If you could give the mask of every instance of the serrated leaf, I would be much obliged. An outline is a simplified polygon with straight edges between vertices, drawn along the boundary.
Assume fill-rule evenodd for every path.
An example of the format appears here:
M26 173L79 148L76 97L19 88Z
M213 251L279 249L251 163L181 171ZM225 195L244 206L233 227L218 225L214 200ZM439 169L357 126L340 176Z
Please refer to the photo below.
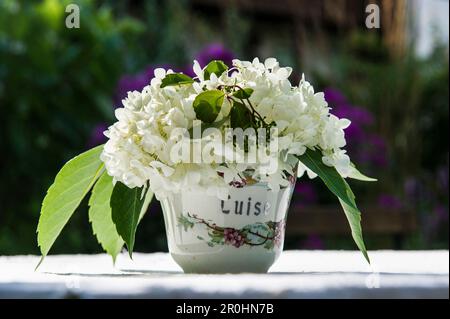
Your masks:
M132 252L134 247L136 231L140 218L145 199L141 197L142 193L142 188L137 187L132 189L129 188L121 182L117 182L113 190L110 202L112 213L112 219L116 227L118 234L122 237L126 244L129 252L130 257L132 257Z
M205 67L204 72L204 78L205 80L209 80L211 76L211 74L215 74L218 77L228 70L228 66L222 61L218 60L213 60Z
M113 178L104 172L94 187L89 202L90 209L89 210L89 219L92 225L93 232L96 236L98 241L107 253L112 256L114 263L116 258L116 257L120 252L123 246L124 242L118 233L115 225L112 219L112 213L110 205L110 201L114 186L113 183Z
M242 100L245 99L249 99L254 91L252 88L243 88L245 89L240 89L237 91L233 93L233 96L237 98Z
M234 102L230 112L230 126L233 128L241 128L244 130L249 127L251 126L252 116L252 115L249 109L243 104L238 102Z
M370 177L367 176L360 172L353 163L351 163L352 169L349 175L347 176L350 178L357 180L369 182L373 182L377 181L377 179Z
M213 123L217 117L219 113L223 103L225 94L219 90L211 90L200 93L196 98L193 103L193 107L196 114L196 118L206 123Z
M103 164L100 158L100 154L103 148L102 144L73 158L64 165L57 175L54 182L49 188L43 201L37 230L38 234L37 239L42 256L40 264L49 251L62 230L76 209L102 173L103 169Z
M330 190L333 193L337 196L340 202L349 223L351 230L352 236L356 244L368 262L371 263L363 240L361 222L361 213L356 204L355 197L349 185L338 173L335 168L326 166L322 161L322 153L318 150L310 150L308 149L305 154L299 157L300 161L312 171L318 175Z
M172 74L167 74L161 83L160 88L163 88L169 86L188 84L194 83L194 80L190 77L184 74L180 73L170 73Z

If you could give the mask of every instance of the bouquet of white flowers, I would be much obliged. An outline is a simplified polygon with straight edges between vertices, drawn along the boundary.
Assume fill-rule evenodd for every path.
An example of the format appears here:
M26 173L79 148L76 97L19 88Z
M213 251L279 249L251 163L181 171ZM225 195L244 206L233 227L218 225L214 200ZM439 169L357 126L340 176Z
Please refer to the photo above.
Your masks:
M162 69L155 69L155 76L142 91L129 92L121 107L115 111L117 121L104 133L109 139L106 144L85 152L68 162L58 174L44 199L38 229L38 242L44 257L47 253L64 226L85 195L93 188L89 213L94 232L105 250L115 258L125 242L131 255L138 222L143 216L153 195L161 200L173 194L190 191L200 191L210 196L227 199L231 188L257 183L265 183L274 191L287 186L295 175L301 176L306 172L310 178L318 176L339 199L350 225L355 242L364 255L369 260L363 243L359 212L353 194L345 178L352 178L367 181L375 180L360 173L344 150L346 143L344 131L350 124L350 120L338 118L331 114L323 93L315 93L313 87L303 76L298 86L293 86L289 80L292 68L280 66L276 59L270 58L261 63L256 57L253 62L234 60L230 69L222 61L211 61L203 70L195 60L193 70L197 77L192 78L184 74Z

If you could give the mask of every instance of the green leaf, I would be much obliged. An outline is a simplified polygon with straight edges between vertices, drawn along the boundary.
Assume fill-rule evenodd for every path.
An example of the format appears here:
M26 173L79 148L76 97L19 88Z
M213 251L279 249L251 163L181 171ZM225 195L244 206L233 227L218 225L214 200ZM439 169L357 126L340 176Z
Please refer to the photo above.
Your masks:
M209 80L211 75L213 73L218 77L228 70L228 66L222 61L218 60L213 60L205 67L204 72L204 78L205 80Z
M351 163L352 169L352 170L348 177L357 180L369 182L373 182L377 181L377 179L370 177L367 176L361 173L356 167L353 163Z
M167 74L161 83L160 88L163 88L169 86L188 84L194 83L194 80L190 77L184 74L180 73L170 73L172 74Z
M364 242L362 234L361 219L361 214L358 209L348 205L340 199L339 200L341 205L343 209L350 226L352 236L357 246L362 253L369 264L370 264L370 259L367 252Z
M194 223L191 221L185 216L182 215L178 217L178 224L184 228L184 231L189 231L187 230L194 227Z
M312 171L319 176L333 194L344 201L348 206L355 206L352 200L347 192L346 182L345 181L336 170L334 167L330 167L324 164L322 160L322 152L319 150L314 150L308 149L304 154L298 157L301 162Z
M126 244L129 252L130 257L132 257L132 252L134 247L136 230L139 222L143 206L146 199L141 197L143 188L135 188L131 189L122 183L121 182L117 182L113 190L110 202L112 213L112 219L116 227L118 234L122 237Z
M233 92L233 96L237 98L242 100L245 99L249 99L254 91L253 89L249 88L243 88L245 89L240 89L234 93Z
M312 150L308 149L305 154L299 157L299 159L302 163L319 176L329 189L333 193L337 196L340 202L349 223L351 230L352 236L356 244L368 262L371 263L363 240L361 222L361 213L356 204L355 197L349 185L338 173L335 168L326 166L322 161L322 154L320 150Z
M217 117L219 113L223 103L225 94L219 90L210 90L201 93L196 97L193 103L193 107L195 112L198 119L206 123L213 123Z
M36 269L47 254L62 230L76 209L102 173L104 167L100 157L103 148L103 144L85 152L73 158L64 165L57 175L54 182L49 188L43 201L37 230L38 234L37 239L42 256L41 260Z
M112 219L112 213L110 205L110 200L114 186L112 177L105 172L94 186L89 202L90 209L89 210L89 219L92 225L93 232L96 236L98 241L107 253L112 256L114 263L116 258L116 257L120 252L123 246L124 242L123 240L117 232L116 227Z
M230 112L230 126L233 128L241 128L244 130L249 127L251 126L252 119L252 115L249 109L243 104L238 102L234 102L232 108Z
M154 194L148 189L147 189L146 193L142 207L139 217L139 222L140 222L147 212L149 206L153 198Z

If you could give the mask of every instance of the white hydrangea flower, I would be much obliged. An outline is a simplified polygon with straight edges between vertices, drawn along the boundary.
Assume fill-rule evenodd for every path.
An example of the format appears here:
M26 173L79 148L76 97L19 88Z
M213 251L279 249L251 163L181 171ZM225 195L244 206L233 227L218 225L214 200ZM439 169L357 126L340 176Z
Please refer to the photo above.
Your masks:
M303 76L298 86L294 86L288 81L293 69L281 66L275 58L269 58L262 62L256 57L253 61L233 60L233 68L219 76L212 74L206 81L198 61L194 61L193 70L196 75L194 83L160 88L162 80L174 71L160 68L154 70L154 77L142 92L132 91L122 102L124 107L116 110L115 114L117 121L104 133L109 139L105 145L101 158L109 175L131 188L144 186L148 183L157 198L164 198L170 194L188 190L199 190L223 199L227 198L231 183L250 175L255 180L266 183L275 190L288 185L287 176L294 174L297 165L298 177L306 172L310 178L316 177L314 173L297 161L295 156L300 156L309 148L322 150L324 164L335 167L344 178L349 175L352 167L350 159L343 148L346 144L344 131L351 123L346 119L340 119L329 113L329 108L323 93L316 93L310 83ZM235 160L243 156L244 152L236 146L222 145L220 141L212 144L210 138L204 137L187 147L192 151L191 158L195 152L212 152L213 161L209 163L197 162L188 163L171 158L171 150L175 147L181 148L187 141L174 138L173 133L178 129L192 129L197 121L193 103L197 95L207 89L214 89L229 85L236 85L240 87L254 89L249 101L267 123L275 123L278 130L278 150L264 159L277 164L275 170L262 161L263 156L257 156L257 163L241 163ZM221 123L219 129L222 133L229 124L228 119L232 104L225 98L215 123ZM268 149L262 148L246 155L259 155L268 153ZM217 158L223 158L225 162L218 162Z

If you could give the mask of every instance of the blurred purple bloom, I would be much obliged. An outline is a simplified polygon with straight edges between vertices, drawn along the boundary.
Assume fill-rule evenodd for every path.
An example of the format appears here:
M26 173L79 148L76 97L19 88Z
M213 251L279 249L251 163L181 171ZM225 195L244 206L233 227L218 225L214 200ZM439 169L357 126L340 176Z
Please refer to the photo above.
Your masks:
M388 194L380 194L378 198L378 206L384 208L395 209L399 209L403 208L404 205L400 199L392 195Z
M114 108L122 107L122 99L127 98L127 92L136 90L141 91L146 85L150 84L151 79L154 77L154 70L160 67L166 69L172 68L167 64L162 65L154 66L149 66L143 71L133 75L125 75L121 77L118 83L115 91L114 100Z
M107 130L108 127L106 123L99 123L94 126L94 127L91 132L88 142L87 146L90 148L94 147L101 144L105 143L107 138L106 137L103 133L103 132Z
M408 200L409 201L414 202L418 200L421 196L421 185L419 181L414 177L410 177L405 181L404 186L404 191L405 195Z
M311 234L313 235L309 235L306 240L302 243L301 247L302 249L317 250L321 250L325 249L325 247L324 243L320 237L321 236L319 236L315 234Z
M366 163L372 165L376 167L386 167L388 163L386 158L387 148L385 142L381 137L374 134L371 134L364 139L362 146L361 144L349 145L348 149L351 153L358 163Z
M336 89L332 88L328 88L324 90L325 99L329 103L333 110L332 113L339 117L345 117L350 119L354 122L361 126L371 126L374 122L374 117L372 113L366 109L359 107L351 105L347 100L345 96L341 92Z
M305 182L300 182L296 184L295 189L295 196L299 205L304 206L305 206L317 203L318 197L316 191L311 183Z
M154 70L159 67L166 69L171 69L177 72L181 72L190 76L194 77L195 75L192 70L192 63L182 68L175 68L168 64L163 64L161 65L150 65L143 71L133 75L126 75L122 76L117 85L114 97L114 107L117 108L122 106L122 100L127 96L127 92L136 90L139 91L149 84L154 75ZM234 58L234 54L219 43L214 43L207 46L198 53L196 59L202 67L206 66L211 60L221 60L230 67Z
M334 107L332 113L339 117L345 117L350 119L354 122L361 126L371 126L374 122L374 118L372 113L365 109L347 104L339 104Z
M206 66L210 61L215 60L220 60L224 62L227 66L232 67L232 60L236 57L230 50L226 49L224 45L220 43L213 43L203 48L193 59L197 60L202 68ZM190 64L180 69L180 72L192 77L195 77L196 75L193 71L192 64Z
M236 56L221 43L214 43L207 46L200 51L196 57L196 59L199 63L201 67L205 66L212 60L220 60L230 67L232 66L232 61Z
M439 223L441 222L445 222L449 220L449 210L448 206L442 205L443 204L438 204L434 209L435 216Z
M344 95L339 91L333 88L327 88L324 92L326 99L332 109L331 113L341 118L348 118L352 123L345 131L348 146L347 148L350 155L356 162L367 166L384 167L388 165L387 156L387 148L384 139L375 133L371 132L371 128L375 122L373 114L368 110L361 107L354 106L349 103Z
M117 85L117 86L114 98L114 108L122 107L121 101L127 96L127 92L136 90L140 91L149 83L151 78L154 70L151 66L144 71L135 75L125 75L121 77Z
M434 208L431 215L429 217L427 222L430 229L433 232L437 231L440 227L442 227L443 223L448 222L449 216L449 212L448 208L441 204L437 204ZM447 228L448 230L448 226L446 226Z
M331 104L334 105L338 105L345 104L347 103L347 99L345 97L339 90L332 88L326 88L324 91L326 101Z
M438 171L437 176L438 185L442 191L448 194L449 188L449 167L447 166L449 165L441 167Z

